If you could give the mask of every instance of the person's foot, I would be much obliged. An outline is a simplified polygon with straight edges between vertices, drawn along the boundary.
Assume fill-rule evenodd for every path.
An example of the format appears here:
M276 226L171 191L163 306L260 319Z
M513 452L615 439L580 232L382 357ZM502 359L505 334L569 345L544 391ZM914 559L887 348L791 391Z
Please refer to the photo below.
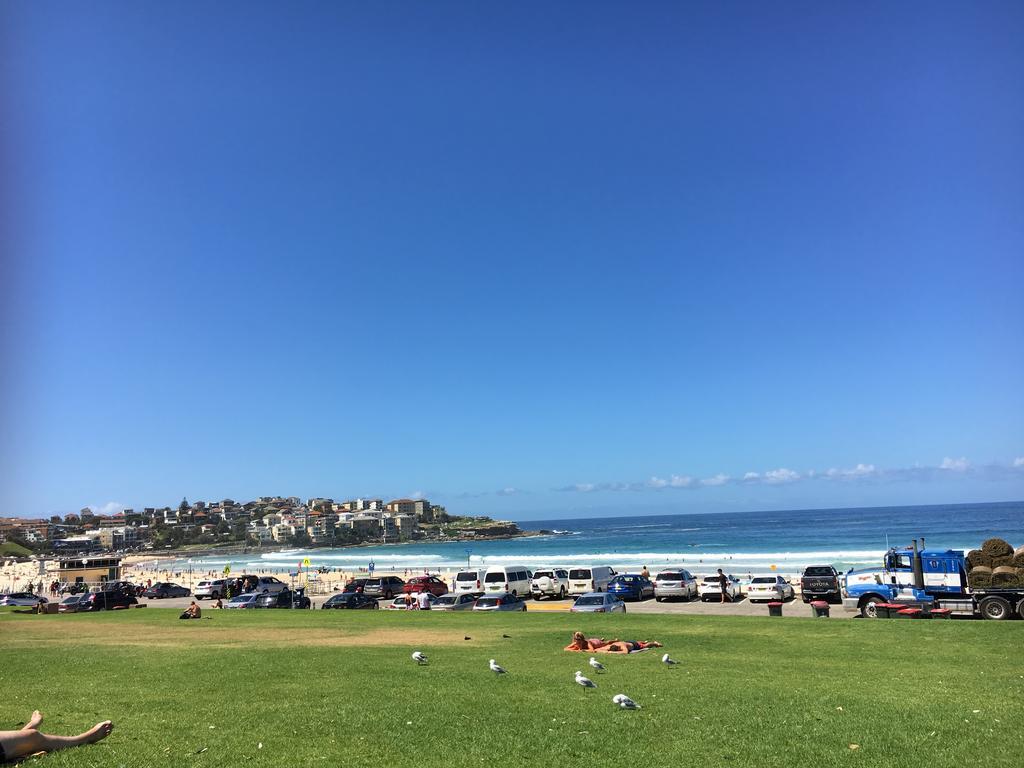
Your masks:
M108 736L111 732L113 728L112 722L108 720L98 724L84 734L84 743L94 743L99 741Z
M43 715L39 710L35 710L32 714L31 719L25 724L25 729L37 729L43 720Z

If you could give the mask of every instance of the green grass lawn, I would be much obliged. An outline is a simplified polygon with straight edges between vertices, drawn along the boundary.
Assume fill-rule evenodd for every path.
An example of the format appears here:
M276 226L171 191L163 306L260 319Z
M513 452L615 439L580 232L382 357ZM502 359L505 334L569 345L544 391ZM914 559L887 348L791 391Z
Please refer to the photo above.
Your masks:
M326 611L207 611L212 620L179 622L176 610L150 609L92 615L36 616L0 611L0 728L15 728L37 707L48 716L43 731L75 733L109 717L117 728L108 740L28 762L48 766L350 766L616 768L735 766L1019 766L1024 719L1024 622L857 621L645 615L575 617L567 614L494 615ZM590 675L586 655L563 652L572 628L591 634L660 640L681 665L668 670L654 651L624 657L601 654L607 673ZM639 711L622 711L610 701L624 691L644 707ZM600 686L589 693L572 682L579 668ZM409 656L416 648L430 655L430 665L418 668ZM510 672L499 680L486 667L492 657Z

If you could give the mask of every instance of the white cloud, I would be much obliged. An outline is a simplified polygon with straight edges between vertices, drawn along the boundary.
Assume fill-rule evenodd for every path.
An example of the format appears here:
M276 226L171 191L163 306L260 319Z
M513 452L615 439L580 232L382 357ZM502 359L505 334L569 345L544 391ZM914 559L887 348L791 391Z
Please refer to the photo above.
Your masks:
M741 480L746 483L784 484L794 482L801 479L801 475L795 471L784 468L780 468L775 470L769 470L762 474L757 472L746 472Z
M701 485L708 486L721 486L726 484L730 479L729 475L719 473L711 477L700 480Z
M970 463L964 456L956 459L945 457L939 467L941 469L962 472L970 468Z
M849 480L869 477L878 474L875 465L871 464L858 463L855 467L848 469L843 469L831 468L824 473L825 476L832 479ZM813 476L813 471L807 476Z
M657 477L653 476L648 480L646 485L650 488L658 489L667 488L687 488L692 487L694 483L694 479L689 476L682 476L673 474L667 479Z
M511 496L516 494L520 492L519 489L512 487L506 487L502 489L495 492L497 496Z
M119 502L113 501L102 504L91 504L87 505L89 509L91 509L94 514L104 516L110 516L120 512L125 509L125 505Z
M801 476L798 472L785 468L778 469L769 471L765 473L765 482L771 484L777 484L790 483L799 480Z
M1024 467L1024 457L1018 457L1014 459L1012 466L1016 468L1020 468Z

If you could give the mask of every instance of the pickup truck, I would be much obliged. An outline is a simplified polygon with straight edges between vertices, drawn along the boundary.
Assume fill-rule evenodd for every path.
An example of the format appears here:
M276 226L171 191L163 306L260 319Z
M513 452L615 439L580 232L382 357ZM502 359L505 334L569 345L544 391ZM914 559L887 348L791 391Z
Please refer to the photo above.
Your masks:
M800 579L803 603L808 603L814 600L824 600L833 604L840 604L842 600L840 581L840 576L832 565L824 566L809 566L804 569Z

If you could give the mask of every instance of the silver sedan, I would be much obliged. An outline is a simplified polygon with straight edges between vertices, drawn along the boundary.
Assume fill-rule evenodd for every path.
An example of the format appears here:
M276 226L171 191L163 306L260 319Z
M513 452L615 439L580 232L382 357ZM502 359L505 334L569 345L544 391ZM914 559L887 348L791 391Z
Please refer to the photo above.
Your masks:
M613 612L626 613L626 604L614 594L593 592L581 595L570 609L571 612L613 613Z
M477 600L474 595L466 593L449 593L436 598L430 606L434 610L455 611L472 610Z

